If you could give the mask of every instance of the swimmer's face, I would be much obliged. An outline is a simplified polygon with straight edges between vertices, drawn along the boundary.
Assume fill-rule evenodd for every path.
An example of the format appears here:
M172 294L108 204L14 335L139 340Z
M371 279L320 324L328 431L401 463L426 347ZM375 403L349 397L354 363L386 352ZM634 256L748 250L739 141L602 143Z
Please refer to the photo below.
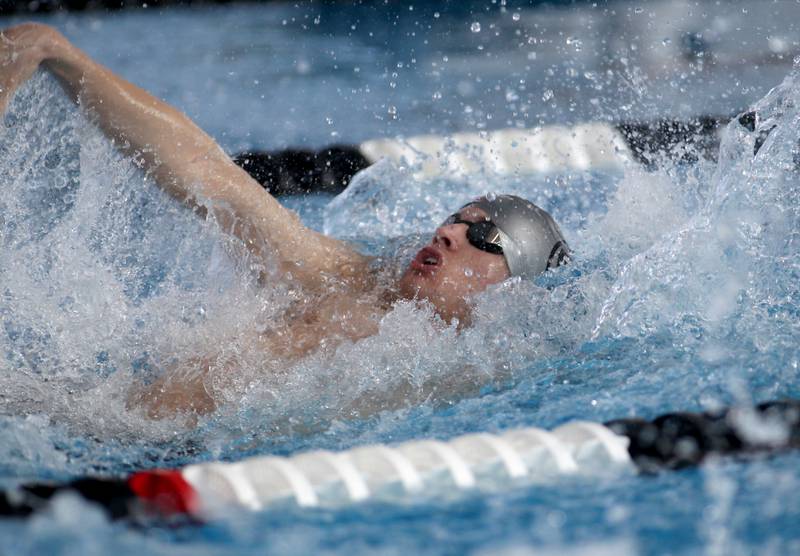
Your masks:
M430 243L420 250L399 281L400 294L407 299L424 299L434 305L439 315L448 322L456 318L465 323L469 318L468 298L483 291L490 285L503 281L510 276L507 264L502 254L494 254L474 247L467 238L468 225L463 223L445 223L437 229ZM459 211L460 220L471 222L488 220L486 213L478 207L470 206Z

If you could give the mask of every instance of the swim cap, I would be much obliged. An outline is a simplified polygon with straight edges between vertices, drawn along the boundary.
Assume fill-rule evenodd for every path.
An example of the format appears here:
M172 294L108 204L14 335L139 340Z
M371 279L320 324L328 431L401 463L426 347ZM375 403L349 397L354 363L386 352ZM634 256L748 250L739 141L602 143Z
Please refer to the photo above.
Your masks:
M569 254L569 248L558 226L549 213L529 201L515 195L499 195L490 197L481 197L463 207L475 206L483 210L499 230L501 244L511 275L530 278L567 262Z

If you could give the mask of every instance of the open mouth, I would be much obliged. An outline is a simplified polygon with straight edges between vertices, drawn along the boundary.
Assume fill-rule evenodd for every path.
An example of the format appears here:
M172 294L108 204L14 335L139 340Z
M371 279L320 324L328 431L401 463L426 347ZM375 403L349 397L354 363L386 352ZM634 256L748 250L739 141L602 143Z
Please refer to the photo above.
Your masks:
M428 246L420 250L412 262L411 267L416 270L426 272L432 272L441 265L442 257L439 251L432 247Z

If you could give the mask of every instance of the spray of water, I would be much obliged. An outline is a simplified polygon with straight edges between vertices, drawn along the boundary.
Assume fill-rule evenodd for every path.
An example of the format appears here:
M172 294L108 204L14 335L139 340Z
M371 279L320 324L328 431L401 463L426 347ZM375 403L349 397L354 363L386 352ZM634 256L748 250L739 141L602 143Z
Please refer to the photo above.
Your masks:
M790 366L798 328L797 245L798 83L794 73L757 105L758 128L754 134L735 122L726 129L718 165L674 166L651 172L632 167L622 175L582 174L534 178L480 174L466 178L418 181L413 170L380 163L366 170L325 210L325 232L367 241L378 253L409 257L399 236L422 235L469 199L489 191L519 193L554 212L576 254L573 263L535 281L510 280L475 298L474 326L461 331L440 321L428 307L401 301L382 320L376 336L326 347L299 361L281 361L252 347L253 334L278 325L293 293L276 281L263 288L245 251L210 222L203 221L163 193L66 101L55 82L41 73L19 92L0 130L0 284L0 412L13 421L47 420L52 428L41 434L60 436L63 431L108 441L154 444L182 439L184 447L200 442L212 453L229 439L324 428L336 422L421 403L444 404L527 378L542 370L542 362L571 357L578 369L600 343L629 342L651 354L641 373L657 372L659 347L714 367L741 357L757 366L759 354L770 354ZM210 363L206 387L218 401L217 411L199 422L150 419L127 403L131 390L202 356ZM35 439L8 448L22 453L50 440ZM761 131L770 132L754 157L755 140ZM52 457L55 468L66 464Z

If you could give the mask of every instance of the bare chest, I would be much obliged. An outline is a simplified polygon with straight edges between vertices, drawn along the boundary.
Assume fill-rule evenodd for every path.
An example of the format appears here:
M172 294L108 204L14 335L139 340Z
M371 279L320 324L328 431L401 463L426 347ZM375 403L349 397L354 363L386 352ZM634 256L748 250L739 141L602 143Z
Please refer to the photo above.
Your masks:
M357 298L343 293L336 293L323 296L315 297L293 305L286 313L284 323L262 336L265 349L276 356L291 359L297 358L323 347L334 347L343 341L355 341L377 333L379 320L385 311L370 297Z

